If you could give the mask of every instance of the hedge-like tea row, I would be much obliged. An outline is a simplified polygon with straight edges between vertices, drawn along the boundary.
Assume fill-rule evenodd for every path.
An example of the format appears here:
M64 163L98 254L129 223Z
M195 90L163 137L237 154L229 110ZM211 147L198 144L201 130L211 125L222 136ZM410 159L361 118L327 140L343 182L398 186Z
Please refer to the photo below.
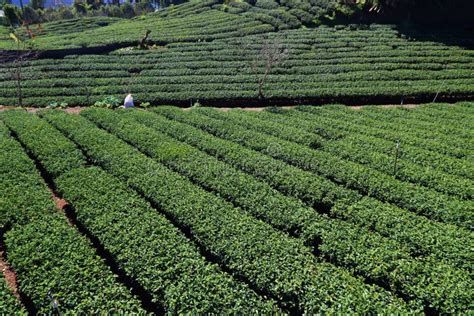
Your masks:
M230 120L241 126L252 129L272 135L304 145L314 148L317 148L326 142L324 138L317 134L300 129L298 126L281 124L266 121L255 118L252 114L253 112L241 110L232 110L225 113L226 120ZM221 113L212 109L201 109L202 112L211 117L221 119L222 117Z
M459 126L459 122L451 122L435 118L427 119L423 117L417 117L414 111L401 108L387 109L374 106L366 106L360 111L355 112L343 106L335 107L326 106L318 109L323 112L327 109L330 112L343 111L343 115L346 111L348 115L360 119L366 116L371 118L375 118L378 122L389 123L393 123L397 122L395 126L387 126L383 125L384 128L401 131L405 135L418 136L421 138L427 138L427 132L431 133L431 138L441 143L448 143L452 147L462 147L462 143L471 138L474 134L469 132L469 127L474 125L470 122L468 117L461 123L465 123L465 127ZM247 113L246 118L253 115L257 116L262 114L256 113ZM314 121L326 120L324 117L319 116ZM468 148L472 148L472 142L468 141ZM236 118L238 112L234 111L232 116ZM298 114L298 112L290 111L287 114ZM333 129L332 125L326 128ZM449 135L449 141L445 138ZM319 110L312 110L316 112Z
M120 18L101 16L92 16L90 17L83 17L79 18L65 19L58 21L54 21L41 24L42 29L40 33L36 33L37 38L40 36L54 34L54 35L65 34L69 34L106 26L123 20Z
M386 155L394 155L394 150L397 142L378 137L365 134L367 128L361 129L345 120L328 119L321 116L311 116L311 120L307 120L308 114L297 111L280 111L280 113L285 115L278 115L265 111L255 115L259 118L268 121L286 125L290 124L311 133L315 133L329 140L335 140L345 138L363 151L376 151ZM433 168L446 173L474 180L474 165L467 160L458 159L441 154L437 152L417 147L414 145L403 143L400 148L399 159L413 163L425 168Z
M3 275L0 275L0 314L5 315L25 315L27 314L23 307L22 307L17 299L14 295L12 289L9 288Z
M152 294L153 298L163 306L166 313L172 314L189 313L251 313L260 312L269 313L278 311L276 305L269 300L262 299L244 285L223 272L215 265L206 262L194 245L163 216L158 213L146 202L119 181L98 168L75 169L57 179L58 188L75 208L78 220L96 237L101 241L106 249L111 252L126 272Z
M309 24L315 16L306 11L293 9L287 6L282 5L276 3L259 1L260 2L253 2L253 5L246 2L231 2L227 5L216 5L212 7L231 13L251 17L264 23L270 24L277 29L281 30L294 28L302 25L302 19ZM315 5L316 8L311 8L313 13L318 7L321 11L325 13L327 12L320 7Z
M433 222L409 212L403 212L395 206L382 202L370 197L364 197L363 199L350 205L346 203L342 203L331 209L331 215L342 219L349 220L358 225L369 229L373 229L383 235L392 237L403 244L403 242L416 244L417 248L414 248L413 255L430 253L439 260L449 262L457 267L472 271L472 252L464 246L471 243L474 237L472 232L468 232L458 228L457 226Z
M193 311L198 313L238 309L242 311L247 310L271 311L274 307L261 301L249 290L204 261L198 251L163 217L134 195L120 188L116 181L103 176L99 171L91 171L97 181L88 186L88 171L78 170L71 175L67 173L73 166L63 164L61 168L56 168L50 162L65 157L76 157L78 151L74 144L44 120L25 112L14 112L8 111L5 116L11 127L18 136L35 155L48 172L56 171L55 176L66 173L66 188L60 188L68 200L73 203L80 221L103 245L114 257L121 268L153 295L155 299L163 305L167 312ZM70 159L78 166L85 165L85 159L81 154L80 159ZM42 143L50 141L50 148L43 148ZM30 124L25 128L19 122ZM140 254L139 256L130 256L131 253ZM192 276L185 271L193 271ZM95 218L101 219L97 224ZM104 205L107 211L100 207ZM127 217L124 210L128 210ZM192 278L196 279L190 284Z
M466 140L460 139L454 135L447 135L437 132L436 129L428 128L414 128L409 124L402 122L396 122L391 118L386 118L378 116L373 116L367 115L367 111L361 111L361 114L355 122L359 122L363 126L369 126L373 127L378 126L377 123L382 122L384 123L381 128L393 131L398 131L415 138L430 140L430 144L434 143L438 145L433 145L433 148L440 149L458 157L468 157L474 155L474 143L470 137ZM348 116L346 117L354 117L355 112L351 111L348 112L346 107L337 107L333 113L337 113L341 111ZM460 126L453 123L443 122L445 123L438 122L439 125ZM466 122L465 128L473 127L472 122ZM345 115L341 116L345 119ZM420 118L418 121L422 121Z
M69 226L64 217L58 214L45 215L41 220L32 221L25 225L17 225L5 234L5 241L8 251L8 259L17 274L20 291L32 300L38 313L51 314L55 312L48 294L49 291L59 303L60 312L77 313L145 313L137 299L130 294L130 290L118 282L117 278L97 255L88 240L79 235L77 231ZM44 209L37 209L38 213L44 211Z
M397 179L422 185L440 192L464 199L468 200L474 198L474 182L431 169L423 168L411 163L402 160L397 163L397 171L394 170L394 160L393 155L389 156L384 154L380 154L373 150L364 150L352 145L352 143L347 137L337 141L324 141L321 136L315 133L309 133L303 129L296 128L290 125L278 124L256 119L252 113L247 111L231 111L225 114L226 119L229 119L239 125L301 144L313 147L322 147L321 149L341 158L363 164L387 174L392 175L396 175ZM213 110L202 109L207 115L217 118L222 118L221 113Z
M322 108L318 109L307 106L299 106L298 110L307 112L307 119L311 120L316 115L349 122L348 126L353 127L357 126L358 130L363 133L393 141L401 140L401 142L416 146L429 150L434 151L457 158L461 158L468 157L473 155L473 149L464 147L460 144L453 143L453 141L448 142L447 140L441 141L430 139L430 131L418 131L423 134L413 135L408 131L405 131L404 124L395 124L388 121L365 119L356 112L351 113L341 109L343 106L337 106L328 110Z
M187 104L200 100L204 105L221 101L223 106L227 100L243 103L243 98L258 99L258 89L255 76L251 66L253 60L261 60L262 35L245 35L241 28L260 23L251 20L241 21L242 16L212 10L186 17L186 23L175 24L175 20L152 15L118 23L92 31L85 41L97 41L102 35L95 32L112 32L120 25L150 23L155 19L166 24L157 36L167 37L166 31L174 32L175 38L167 40L192 41L185 43L174 43L150 50L119 50L106 55L69 56L63 59L45 59L28 62L24 68L23 93L25 105L44 106L53 101L64 101L72 105L90 105L107 95L122 97L130 91L138 101L159 104ZM288 51L288 56L283 62L272 69L264 88L265 101L301 100L305 99L309 102L337 100L347 102L357 99L397 102L403 98L433 99L437 93L440 97L472 98L472 88L473 51L455 46L445 46L438 43L408 40L400 35L394 26L373 26L366 30L358 28L323 27L266 33L269 41L280 42ZM0 104L16 104L16 89L8 70L9 64L3 64L1 74ZM106 36L108 42L121 42L124 38L114 39L115 33ZM256 26L252 32L267 32L258 28L269 25ZM264 66L259 65L257 73L264 73ZM132 32L133 27L125 27L124 32ZM53 45L60 45L60 39L55 39ZM203 37L199 37L195 32L203 32ZM205 41L206 37L213 37L213 41Z
M473 123L471 117L473 114L474 103L472 102L462 101L464 102L458 102L456 107L453 107L448 104L441 104L437 103L419 107L414 109L413 112L417 115L423 115L432 119L441 119L450 121L452 123L461 122L465 123L469 122Z
M266 182L283 193L300 199L318 210L333 207L336 202L348 200L350 204L361 198L357 194L334 184L326 179L294 167L285 163L239 145L213 136L207 133L178 121L186 121L186 116L180 109L173 112L169 111L168 115L177 120L171 120L143 111L125 111L124 115L191 145L225 162ZM472 235L461 231L455 226L432 222L425 218L392 206L388 207L381 203L375 203L373 209L384 208L374 217L370 207L366 210L370 217L361 211L360 218L353 217L342 217L347 220L374 230L385 236L389 237L407 248L414 255L432 256L440 260L445 260L458 267L469 269L469 251L465 249L465 244L472 240ZM367 218L371 220L370 225L366 225ZM289 225L295 221L287 220Z
M403 108L397 107L381 111L378 107L368 106L369 107L364 107L360 114L378 120L388 121L406 126L407 131L427 130L431 132L429 135L423 134L422 137L429 137L441 141L445 141L447 137L456 142L467 142L472 149L474 147L472 139L474 138L474 125L470 119L455 121L450 121L440 117L426 117L414 111L407 110Z
M203 114L196 111L187 112L188 116L195 118L196 124L208 131L218 136L241 144L304 169L326 177L332 180L359 191L363 194L371 195L381 200L390 202L434 220L455 224L461 227L472 228L472 201L460 201L434 191L413 184L402 182L382 173L359 164L343 160L324 152L311 150L310 148L272 136L263 134L259 132L246 130L226 121L212 118L205 119ZM159 107L156 111L166 111L166 108Z
M243 83L239 85L231 83L207 83L203 82L184 85L178 84L170 84L156 85L152 84L131 86L123 85L118 86L110 85L90 87L84 86L69 88L24 88L23 93L23 105L29 105L39 107L47 106L51 101L64 101L72 105L82 105L89 106L98 100L102 100L105 96L112 95L122 99L128 91L134 92L139 102L151 102L155 104L171 103L190 104L192 100L201 100L211 102L221 101L223 105L228 101L243 99L258 99L257 85L253 83ZM376 87L371 86L373 81L362 81L358 82L344 81L329 83L309 83L301 84L288 82L284 83L269 84L265 90L265 95L268 102L289 99L311 99L317 98L325 100L346 100L350 98L373 98L382 96L387 99L415 95L420 98L427 98L437 92L436 88L437 80L413 81L394 80L378 82ZM469 89L472 85L472 79L452 79L447 81L443 91L444 95L455 97L463 96L469 98ZM11 89L1 89L0 93L6 97L0 99L1 103L9 105L18 105L16 90Z
M396 292L415 300L422 301L443 312L465 309L471 297L462 298L468 293L471 286L465 272L437 263L422 260L416 261L410 258L407 251L401 250L399 245L374 233L354 228L349 224L319 216L314 211L295 200L286 197L271 189L271 187L192 147L177 141L168 136L107 110L101 109L88 109L81 114L154 158L206 188L214 191L221 196L225 197L257 217L288 232L304 230L305 238L311 242L317 240L323 244L314 246L321 252L322 256L371 280L385 284ZM445 289L440 293L450 293L450 297L438 296L438 292L432 289ZM409 284L405 280L416 280ZM455 291L456 300L451 299ZM421 279L420 274L426 275Z
M41 179L33 161L29 159L19 144L11 138L8 129L0 119L0 180L3 184L0 186L1 196L5 198L0 205L1 209L0 216L0 227L6 227L15 223L24 224L33 219L40 218L43 214L39 210L46 212L51 209L50 193L46 190L44 181ZM21 194L24 189L26 194Z
M80 113L100 127L108 131L137 148L144 153L196 183L241 207L256 217L262 219L277 228L292 234L300 235L305 224L315 213L296 200L287 198L269 186L217 159L204 153L193 147L178 141L162 133L138 123L132 119L104 109L88 109Z
M0 113L0 117L9 128L14 131L20 141L28 147L46 170L52 177L56 177L65 172L72 169L84 166L86 163L85 158L79 150L62 134L47 123L36 116L28 114L27 112L20 110L16 111L7 111Z
M474 181L451 175L431 169L418 166L413 163L399 160L395 168L394 161L394 155L389 156L368 150L364 151L357 146L353 146L349 139L345 139L330 143L323 146L322 150L328 152L341 158L363 164L389 175L394 175L397 179L421 185L451 196L471 201L474 197Z
M367 286L351 276L345 271L324 263L315 264L309 249L303 246L301 242L276 231L266 224L253 218L220 199L192 184L187 180L155 162L113 136L97 128L84 118L51 111L42 115L46 118L80 145L94 161L124 180L132 187L154 202L180 225L189 229L198 241L232 271L236 274L243 277L259 289L269 292L285 306L302 311L350 311L407 311L402 302L376 288Z
M169 17L162 18L159 14L151 14L131 19L124 19L118 22L102 27L76 32L73 37L69 34L54 34L43 37L38 37L35 42L37 48L49 50L75 48L98 47L109 45L127 45L132 46L137 45L148 29L152 31L150 35L151 40L160 43L164 43L180 41L209 41L220 38L253 34L272 31L273 27L250 18L226 13L216 10L206 10L200 13L185 16Z
M325 209L332 207L338 200L348 200L353 202L359 199L360 195L353 191L343 188L324 178L300 169L235 143L216 137L201 130L180 122L193 124L182 110L175 108L169 108L162 112L164 107L152 110L168 117L170 119L143 111L132 111L125 113L141 123L159 130L179 140L189 144L254 176L267 182L275 188L282 192L296 197L323 213Z
M69 19L44 23L42 23L40 28L36 25L31 25L30 29L35 36L35 39L58 35L67 35L71 36L73 33L77 33L102 27L121 21L123 19L103 16L94 16L92 17L85 17ZM16 43L9 37L10 29L6 27L0 26L0 49L16 49ZM26 27L22 26L15 30L15 33L23 42L29 39L28 33ZM2 32L2 28L6 28L4 32Z
M469 159L459 159L446 156L433 151L427 150L406 144L401 144L398 158L404 161L408 164L416 165L420 168L425 168L426 172L433 172L441 174L445 174L448 178L453 176L464 181L465 179L474 180L474 165ZM389 157L395 157L396 151L396 142L361 134L348 134L344 137L344 141L350 142L352 146L358 147L360 151L373 151ZM444 190L450 190L448 187Z
M262 23L252 18L227 13L212 9L211 5L216 1L203 1L199 3L179 5L174 8L168 8L159 12L129 19L118 19L103 17L87 17L79 19L61 20L59 27L57 22L45 23L42 27L42 31L32 27L37 36L34 42L37 49L48 50L105 46L109 44L122 44L137 45L146 30L151 29L151 39L157 42L192 41L210 40L227 36L241 36L247 34L272 31L273 27ZM15 49L8 34L0 36L0 47L6 49ZM21 38L27 32L21 28L18 32Z
M415 93L418 98L429 98L432 93L436 93L436 89L432 86L437 82L423 83L431 86L415 87L403 82L394 82L386 83L376 89L369 87L371 82L367 82L367 87L358 87L358 83L340 83L341 87L329 88L314 88L306 90L283 90L291 88L291 84L273 87L278 90L266 90L267 98L265 102L278 102L286 100L293 100L299 98L305 99L340 100L352 100L384 97L392 100ZM136 89L138 97L134 100L141 102L150 102L154 104L167 104L172 103L184 105L192 105L195 99L210 104L227 104L234 107L239 101L248 105L249 100L256 100L258 96L257 89L241 90L235 85L205 85L195 84L186 86L186 90L177 92L172 90L178 89L182 85L175 85L171 88L161 87L165 92L157 92L156 86L142 87ZM93 94L94 89L87 88L67 89L46 89L42 91L35 89L33 94L43 93L39 97L24 97L23 104L38 107L45 107L52 101L59 100L70 105L82 105L89 106L95 102L101 100L107 95L114 95L119 98L125 97L128 90L126 86L120 87L107 87L97 88ZM469 94L464 91L473 84L468 83L461 83L457 80L451 85L447 85L444 91L446 95L453 97L464 97L469 98ZM6 98L0 99L1 103L15 105L19 103L13 91L9 91ZM58 92L62 93L65 91L63 95L58 95Z
M315 74L325 75L338 73L339 77L349 76L348 72L373 71L380 81L394 79L414 80L421 79L439 79L448 78L455 79L468 78L468 71L472 69L472 62L453 60L445 60L441 57L412 57L396 58L392 57L376 58L359 57L355 58L325 59L316 55L296 55L273 69L273 74L300 75L311 75L319 82L324 83L323 79L318 81ZM24 69L28 71L26 79L32 76L37 76L43 73L47 74L53 72L99 70L121 70L130 71L135 70L135 75L142 71L150 76L162 73L180 75L186 74L191 75L195 72L202 75L223 74L218 72L217 68L222 68L228 75L233 69L235 75L253 75L252 70L249 65L250 60L259 57L259 51L251 51L248 57L239 55L236 47L231 46L232 50L219 51L213 54L209 53L208 59L194 55L189 58L166 55L156 52L160 58L153 58L139 57L141 63L136 67L136 56L130 55L125 55L117 60L107 59L103 56L97 56L101 59L86 62L85 58L71 59L65 59L60 63L56 60L46 60L32 61L24 65ZM386 77L379 75L379 71L391 71L398 71ZM237 55L232 60L222 60L227 58L224 53L233 53ZM435 75L430 78L422 72L416 73L412 70L422 70ZM298 80L306 84L311 84L312 81L304 80L303 76ZM11 68L11 64L4 64L2 68L6 70ZM373 80L371 76L366 76L365 80ZM449 67L443 66L445 62L450 63ZM259 72L264 72L263 67L259 67ZM7 78L8 73L4 73L2 78ZM174 51L178 56L182 55L178 51ZM197 51L192 54L206 53ZM413 72L413 76L408 75Z
M60 312L78 313L115 312L144 313L139 301L131 295L129 290L117 281L116 277L97 255L89 242L67 223L66 219L55 210L51 195L31 160L26 155L19 143L11 139L0 121L0 193L4 199L0 205L0 212L11 228L4 235L8 261L16 272L20 292L30 299L38 313L51 314L55 312L48 294L49 291L59 303Z
M204 79L209 83L225 82L234 84L241 83L254 83L256 79L249 76L235 73L234 69L224 69L218 74L218 69L210 68L197 70L185 69L172 69L160 71L154 70L143 70L140 76L131 80L130 75L126 69L118 70L105 70L101 71L95 70L71 70L66 72L62 70L54 70L46 72L41 72L41 79L28 67L28 71L33 75L24 81L22 87L26 89L55 87L56 88L83 88L83 93L87 90L102 89L110 85L123 86L132 83L158 88L163 85L172 84L192 84L201 79L203 75L207 75ZM375 73L371 71L362 71L334 74L305 75L289 74L274 74L269 76L267 83L271 85L279 83L312 81L313 85L317 83L323 84L328 81L349 81L358 80L366 82L389 80L398 80L445 79L468 78L473 72L456 70L440 73L436 71L426 71L422 72L401 69L392 71L379 70ZM15 87L15 81L3 81L3 89L10 89ZM5 78L9 77L7 72Z

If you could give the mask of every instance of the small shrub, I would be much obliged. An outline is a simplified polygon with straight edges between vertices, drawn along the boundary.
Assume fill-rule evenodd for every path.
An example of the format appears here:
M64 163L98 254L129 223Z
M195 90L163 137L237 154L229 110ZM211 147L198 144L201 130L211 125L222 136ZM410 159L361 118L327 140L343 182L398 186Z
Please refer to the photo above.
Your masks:
M68 107L68 103L67 102L63 102L51 101L53 102L49 102L47 106L49 108L64 108Z
M96 101L93 106L95 107L104 108L114 109L119 107L120 105L120 101L117 97L113 96L108 96L103 99L99 101Z

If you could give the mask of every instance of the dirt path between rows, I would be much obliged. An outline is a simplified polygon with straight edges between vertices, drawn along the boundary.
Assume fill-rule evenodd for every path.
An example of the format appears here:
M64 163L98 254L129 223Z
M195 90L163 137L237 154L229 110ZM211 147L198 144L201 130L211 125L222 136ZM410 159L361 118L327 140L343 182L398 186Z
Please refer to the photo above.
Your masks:
M5 279L8 287L13 291L13 293L18 300L21 301L20 295L18 289L17 277L15 272L11 266L9 264L6 259L5 248L3 241L0 241L0 271L2 272Z
M392 104L394 105L369 105L347 106L350 108L355 110L359 110L365 107L374 106L385 108L395 108L399 107L404 108L415 108L424 104L407 104L399 105ZM219 107L214 109L216 109L220 111L227 112L233 109L236 109L248 111L258 112L262 111L266 109L266 107ZM79 114L83 110L90 107L72 107L64 109L59 109L71 114ZM24 107L25 110L32 113L34 113L45 108ZM20 107L12 106L0 106L0 112L13 109L17 109ZM286 109L291 109L297 106L282 106L279 108ZM182 108L185 110L188 110L192 108Z
M68 208L69 203L64 199L58 196L56 192L48 185L48 189L51 193L52 198L58 211L65 216L67 220L69 225L72 227L76 226L69 216L67 216L66 211L67 206Z

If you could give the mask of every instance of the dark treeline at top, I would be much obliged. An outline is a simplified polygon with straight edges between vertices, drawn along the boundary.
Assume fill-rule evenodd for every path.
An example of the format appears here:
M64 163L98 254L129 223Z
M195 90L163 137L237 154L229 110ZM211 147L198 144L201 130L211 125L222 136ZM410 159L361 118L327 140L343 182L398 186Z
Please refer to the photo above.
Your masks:
M246 0L242 1L228 0L217 0L208 6L219 6L232 13L239 13L243 12L255 14L265 23L270 24L274 20L284 20L289 27L284 28L294 28L303 25L311 26L323 24L350 23L426 23L430 24L437 23L466 24L471 22L471 16L474 9L474 1L468 0L279 0ZM197 0L48 0L0 0L0 9L5 10L5 17L0 19L0 24L15 25L38 23L75 18L83 16L103 16L127 18L152 12L158 9L187 2L192 2Z
M365 2L365 5L356 4L360 9L351 17L355 20L359 19L364 22L388 22L393 23L408 22L412 22L428 24L439 23L462 24L470 24L472 27L472 13L474 10L474 1L468 0L370 0L364 1L356 0L356 3ZM349 1L345 0L345 2L355 2Z

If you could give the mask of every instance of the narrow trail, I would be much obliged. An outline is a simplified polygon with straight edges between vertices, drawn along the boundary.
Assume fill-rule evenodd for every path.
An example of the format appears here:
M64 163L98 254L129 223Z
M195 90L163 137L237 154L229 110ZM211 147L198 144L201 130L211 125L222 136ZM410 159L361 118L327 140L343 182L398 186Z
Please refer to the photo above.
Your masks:
M88 240L98 256L103 259L105 265L109 267L110 271L117 276L118 282L125 286L135 296L141 301L142 308L151 314L158 315L165 315L164 307L155 302L151 294L136 280L129 276L117 262L112 254L102 244L99 239L94 236L77 218L74 208L64 199L60 195L56 190L56 186L53 178L34 154L18 137L14 131L10 129L12 136L21 146L27 155L35 164L37 170L38 170L48 189L51 193L51 197L54 202L57 209L65 218L70 226L75 229L78 233ZM24 304L28 307L32 304Z
M365 107L371 106L375 106L385 108L415 108L424 104L390 104L388 105L348 105L347 107L354 110L359 110ZM216 107L215 109L223 112L227 112L233 109L245 110L246 111L259 112L264 110L268 107ZM35 113L41 110L47 109L48 108L25 107L12 106L8 106L0 105L0 112L8 110L17 109L24 109L31 113ZM70 114L77 114L90 107L80 106L70 107L63 109L58 109ZM296 107L296 104L291 106L279 106L279 108L286 109L292 109ZM183 110L189 110L192 108L188 107L187 108L183 108ZM314 105L317 106L325 106L323 105Z
M68 224L72 227L76 226L72 219L67 216L66 212L69 205L69 203L58 195L55 190L53 190L49 185L47 189L51 192L51 196L53 200L58 211L64 215L67 218Z
M16 273L12 267L9 264L6 259L6 251L5 246L3 240L3 233L0 239L0 271L2 272L8 286L13 292L13 293L18 300L21 301L21 299L18 288L17 277Z

